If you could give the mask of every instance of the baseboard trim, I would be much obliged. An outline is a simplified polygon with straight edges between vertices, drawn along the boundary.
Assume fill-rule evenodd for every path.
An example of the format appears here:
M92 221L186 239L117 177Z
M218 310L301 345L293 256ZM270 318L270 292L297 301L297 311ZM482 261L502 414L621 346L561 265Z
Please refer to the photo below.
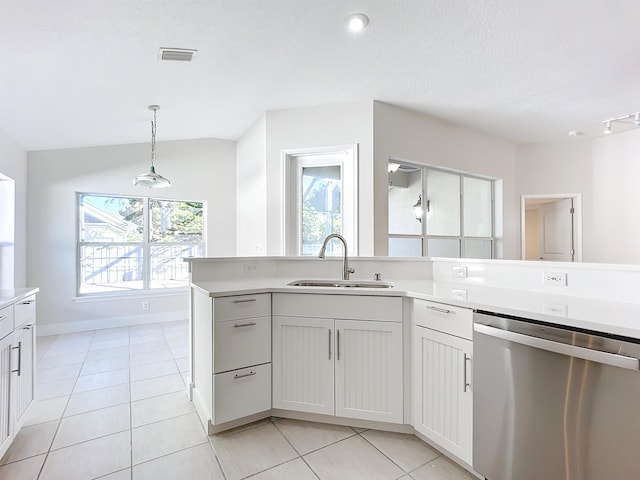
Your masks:
M49 324L37 324L37 336L44 336L74 333L111 328L134 326L183 320L188 318L188 310L180 310L178 311L157 313L151 314L116 317L93 319L84 321L68 322L64 322Z

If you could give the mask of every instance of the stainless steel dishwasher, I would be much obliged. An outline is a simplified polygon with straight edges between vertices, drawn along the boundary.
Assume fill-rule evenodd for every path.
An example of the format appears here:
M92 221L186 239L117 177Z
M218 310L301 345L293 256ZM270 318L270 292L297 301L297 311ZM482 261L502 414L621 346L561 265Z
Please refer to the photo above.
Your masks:
M490 480L640 480L640 344L637 340L585 331L577 331L519 318L502 316L486 312L477 312L474 317L474 350L473 469Z

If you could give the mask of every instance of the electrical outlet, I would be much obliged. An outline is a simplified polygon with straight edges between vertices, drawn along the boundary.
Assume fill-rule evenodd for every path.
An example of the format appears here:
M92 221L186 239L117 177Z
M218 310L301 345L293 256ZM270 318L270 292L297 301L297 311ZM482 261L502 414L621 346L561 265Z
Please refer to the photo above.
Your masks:
M467 299L467 290L459 289L452 289L451 294L454 299L462 301L466 301Z
M150 310L150 302L148 301L143 301L142 304L142 309L143 311L147 311Z
M567 273L563 272L543 272L543 284L546 285L567 286Z
M543 308L543 312L547 314L565 317L567 316L568 308L566 304L544 303Z
M467 278L467 267L465 266L456 266L452 267L452 273L453 277L460 278Z
M255 273L257 269L257 264L253 263L246 263L243 265L243 269L245 273Z

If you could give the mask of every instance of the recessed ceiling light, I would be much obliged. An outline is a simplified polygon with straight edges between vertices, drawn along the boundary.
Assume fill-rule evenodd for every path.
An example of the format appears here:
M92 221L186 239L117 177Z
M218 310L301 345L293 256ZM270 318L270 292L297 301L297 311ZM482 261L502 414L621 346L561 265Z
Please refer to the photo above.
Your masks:
M574 130L568 132L568 136L574 137L584 135L584 133L580 131Z
M159 50L158 59L166 61L182 61L191 62L197 50L193 49L169 48L161 47Z
M355 13L346 18L346 23L349 30L353 32L358 32L362 30L367 26L369 22L369 18L365 14L359 13Z

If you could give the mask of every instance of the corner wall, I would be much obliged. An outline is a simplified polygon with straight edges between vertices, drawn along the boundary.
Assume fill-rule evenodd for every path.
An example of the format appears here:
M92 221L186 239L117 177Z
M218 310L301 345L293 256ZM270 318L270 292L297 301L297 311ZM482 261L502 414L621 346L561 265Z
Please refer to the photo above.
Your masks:
M0 129L0 172L15 181L15 201L14 206L15 224L13 256L13 277L11 285L0 284L0 288L27 287L27 281L27 165L27 152L14 140Z
M594 139L573 139L558 143L520 145L517 151L517 194L557 194L582 193L583 249L583 262L640 264L640 216L638 212L638 184L640 177L640 131L634 130Z
M205 223L207 238L207 256L236 255L235 188L235 142L215 139L158 142L157 170L172 181L172 187L164 190L152 190L134 186L131 179L149 168L150 156L150 144L140 144L30 152L28 156L28 253L29 257L28 274L29 283L40 288L38 299L38 319L39 335L186 318L188 314L188 298L186 289L176 295L159 294L146 298L150 303L150 311L142 313L141 296L150 295L147 291L133 297L122 297L98 300L76 299L76 243L77 221L76 192L83 192L146 196L156 196L161 198L201 200L207 202L207 217Z

